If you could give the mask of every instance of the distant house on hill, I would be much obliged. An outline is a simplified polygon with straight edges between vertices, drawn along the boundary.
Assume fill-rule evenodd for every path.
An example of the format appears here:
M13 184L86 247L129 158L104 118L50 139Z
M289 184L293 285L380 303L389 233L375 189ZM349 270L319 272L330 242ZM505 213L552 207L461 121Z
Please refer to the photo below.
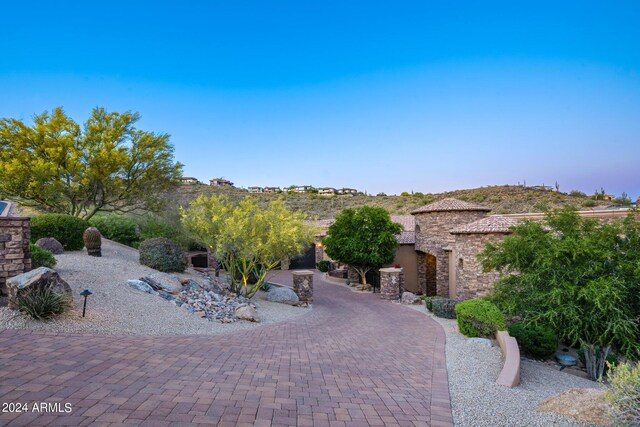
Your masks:
M303 185L301 186L294 186L292 187L292 191L298 193L305 193L314 190L314 187L309 185Z
M538 190L551 191L554 189L553 187L544 185L537 185L539 186L534 186L530 187L530 188Z
M323 187L318 190L318 194L326 196L335 195L337 191L335 188L329 187Z
M228 180L221 178L214 178L214 179L209 180L210 186L217 187L233 187L234 183Z
M281 191L280 187L264 187L263 192L266 193L276 193L281 192Z
M262 193L264 192L264 188L263 187L253 186L252 187L248 187L248 192L251 193Z
M196 178L192 177L182 177L179 179L181 184L186 185L199 184L199 182Z
M358 191L356 189L348 188L342 188L337 190L337 194L340 195L349 195L353 196L357 195Z

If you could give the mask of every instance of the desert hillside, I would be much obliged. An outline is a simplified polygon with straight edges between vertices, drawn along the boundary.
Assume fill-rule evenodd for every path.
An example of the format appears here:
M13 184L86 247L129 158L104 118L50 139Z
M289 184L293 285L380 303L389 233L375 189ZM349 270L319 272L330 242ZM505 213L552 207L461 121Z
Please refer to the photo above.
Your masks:
M377 196L362 195L352 196L322 196L315 194L284 193L278 194L250 194L246 190L233 188L217 188L206 185L186 185L164 195L171 206L184 206L200 195L225 194L229 198L237 200L247 196L254 197L265 203L278 197L282 197L290 207L299 210L319 219L333 218L344 208L368 205L384 207L392 214L408 214L414 209L440 199L450 197L491 207L493 213L517 213L541 211L545 207L554 208L566 205L572 205L582 209L591 209L598 206L607 206L613 202L595 201L587 196L575 193L571 194L528 187L505 185L459 190L436 194L427 194L417 193L412 195L396 196L381 195Z

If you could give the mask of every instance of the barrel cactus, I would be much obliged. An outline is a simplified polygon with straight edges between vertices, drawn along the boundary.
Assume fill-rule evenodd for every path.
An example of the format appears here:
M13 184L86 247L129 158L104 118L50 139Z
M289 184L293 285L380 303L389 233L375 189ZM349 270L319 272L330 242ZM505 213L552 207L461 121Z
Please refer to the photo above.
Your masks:
M87 249L88 255L100 257L101 255L101 233L97 228L93 227L89 227L84 231L83 236L84 244Z

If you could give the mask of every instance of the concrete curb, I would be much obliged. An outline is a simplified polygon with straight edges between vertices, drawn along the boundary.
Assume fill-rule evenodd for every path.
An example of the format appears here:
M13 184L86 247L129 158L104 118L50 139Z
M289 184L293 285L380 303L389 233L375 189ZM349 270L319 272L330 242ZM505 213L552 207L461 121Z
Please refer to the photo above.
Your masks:
M512 388L520 384L520 354L518 345L516 339L510 336L507 331L498 331L496 334L496 338L499 344L504 357L504 362L503 367L496 381L497 384Z

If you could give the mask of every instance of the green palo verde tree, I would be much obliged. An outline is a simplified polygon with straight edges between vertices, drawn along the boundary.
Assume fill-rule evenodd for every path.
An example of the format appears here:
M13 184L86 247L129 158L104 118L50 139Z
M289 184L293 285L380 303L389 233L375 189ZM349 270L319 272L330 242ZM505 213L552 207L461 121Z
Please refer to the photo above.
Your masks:
M597 220L580 218L574 208L569 207L548 214L544 222L526 221L513 228L513 234L497 244L489 244L479 256L487 270L495 268L507 274L495 284L493 299L504 310L511 314L521 315L528 323L550 326L560 338L573 345L580 344L584 350L588 372L592 379L600 379L604 370L606 357L613 349L628 357L637 359L640 351L640 226L632 214L622 221L606 223Z
M281 260L301 254L306 247L314 241L315 229L305 222L305 215L289 210L281 199L274 200L265 206L259 206L253 197L247 197L236 205L224 196L215 196L209 197L201 196L190 204L187 209L182 210L182 220L185 227L204 242L220 261L224 269L232 291L250 298L261 288L269 272L280 264ZM251 285L252 277L257 281Z
M88 219L100 211L131 211L135 209L155 207L158 201L158 192L169 189L176 184L181 172L181 165L173 161L173 149L167 134L156 134L136 129L134 125L140 117L138 113L108 113L102 108L94 108L91 115L82 127L66 115L60 106L51 113L46 112L35 116L31 127L18 119L0 118L0 193L18 197L24 204L54 213L63 213Z
M401 225L392 222L389 213L384 209L379 207L363 206L365 207L344 209L329 228L327 235L323 240L327 255L333 259L349 265L355 269L361 277L363 282L363 288L367 289L366 274L371 269L378 268L393 261L398 243L395 235L402 233Z

